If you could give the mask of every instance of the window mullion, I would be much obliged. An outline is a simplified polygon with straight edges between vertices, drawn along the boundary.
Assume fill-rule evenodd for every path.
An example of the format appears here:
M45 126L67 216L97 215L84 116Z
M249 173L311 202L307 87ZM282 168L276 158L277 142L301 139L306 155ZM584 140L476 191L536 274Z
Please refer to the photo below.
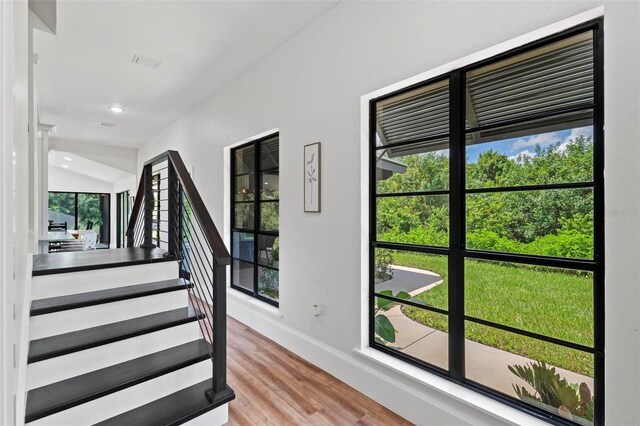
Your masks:
M253 229L254 239L254 254L253 258L254 266L253 270L254 274L253 284L254 286L253 291L256 298L258 295L258 280L259 276L258 265L258 251L259 247L258 240L258 235L260 223L260 193L259 189L261 184L261 177L260 170L261 166L260 161L261 156L260 151L260 143L257 141L254 142L254 225Z
M465 376L465 346L464 323L464 259L462 254L465 240L464 180L465 160L465 128L464 75L462 71L456 70L450 76L449 86L450 106L449 110L450 140L450 175L450 226L449 233L450 237L449 276L449 319L449 366L450 374L453 379L462 381Z

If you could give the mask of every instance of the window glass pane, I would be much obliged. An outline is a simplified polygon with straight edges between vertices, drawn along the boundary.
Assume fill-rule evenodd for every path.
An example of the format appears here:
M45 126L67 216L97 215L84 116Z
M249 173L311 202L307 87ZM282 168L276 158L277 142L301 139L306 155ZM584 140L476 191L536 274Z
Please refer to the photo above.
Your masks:
M278 302L279 296L279 270L258 266L258 293L262 296L273 300Z
M467 378L505 394L583 424L591 424L593 420L593 399L594 389L593 374L594 362L591 354L467 321L465 325L466 337L465 349ZM530 374L538 384L533 387L530 379L522 380Z
M377 193L394 193L449 189L449 158L448 139L441 141L403 145L398 147L378 149L376 153L376 169Z
M378 198L376 203L377 211L377 240L381 241L434 246L449 246L449 206L448 195L431 195L429 196L409 196L387 197Z
M268 173L261 173L261 188L260 195L261 199L266 200L274 199L274 200L279 198L279 172L272 172Z
M279 164L279 140L276 136L275 138L266 140L261 142L260 149L260 170L265 170L269 169L278 168Z
M254 257L254 233L233 232L233 252L232 257L245 260L252 262Z
M594 343L593 288L593 275L588 272L501 262L472 260L468 259L465 262L465 313L469 316L563 340L592 347Z
M270 235L258 235L258 253L257 260L259 264L272 267L277 269L279 265L279 237Z
M377 132L378 145L383 145L432 137L449 133L449 95L448 80L444 80L377 102L376 106Z
M235 156L235 174L237 175L245 173L249 173L254 171L255 163L254 147L253 143L248 145L234 150Z
M448 366L448 338L447 329L448 319L446 315L376 297L375 302L374 327L375 341L391 349L446 370Z
M254 175L243 175L235 178L235 201L250 201L254 199L255 189Z
M235 218L234 227L244 229L254 229L254 203L237 203L235 206Z
M250 291L253 291L254 275L254 264L234 259L232 264L233 268L233 285L244 288Z
M89 229L95 231L99 236L101 227L104 221L102 213L100 200L101 200L100 194L96 194L78 193L78 226L80 230L87 230Z
M557 190L541 190L467 194L466 200L467 218L467 247L471 249L571 258L592 259L594 244L593 237L593 189L559 189Z
M540 133L538 129L525 130L517 136L509 137L508 132L495 138L485 138L486 143L468 139L466 151L466 172L467 188L505 187L563 183L588 182L593 181L593 129L590 118L583 127Z
M53 222L53 227L58 224L63 225L66 221L66 226L68 230L74 229L76 220L75 215L75 193L55 192L49 192L48 197L48 220Z
M261 202L260 205L260 229L264 231L278 231L279 225L279 202Z
M565 108L593 103L594 71L594 60L592 31L578 35L469 72L466 77L467 85L467 128L473 128Z
M400 292L404 292L417 299L431 306L444 310L448 310L448 284L447 280L448 270L448 260L447 256L427 254L401 250L395 250L376 248L374 270L376 294L382 291L391 291L391 295L396 295Z

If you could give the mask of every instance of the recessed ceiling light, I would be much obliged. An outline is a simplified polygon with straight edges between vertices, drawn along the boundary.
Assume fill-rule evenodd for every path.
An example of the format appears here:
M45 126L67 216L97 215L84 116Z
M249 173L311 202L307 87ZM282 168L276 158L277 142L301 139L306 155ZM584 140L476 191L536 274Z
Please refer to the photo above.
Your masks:
M124 109L122 107L116 106L110 106L109 109L112 112L116 113L120 113L124 112Z
M63 163L62 167L67 169L70 167L68 165L64 164Z
M72 158L68 157L65 156L64 158L63 156L64 160L68 161L72 161Z

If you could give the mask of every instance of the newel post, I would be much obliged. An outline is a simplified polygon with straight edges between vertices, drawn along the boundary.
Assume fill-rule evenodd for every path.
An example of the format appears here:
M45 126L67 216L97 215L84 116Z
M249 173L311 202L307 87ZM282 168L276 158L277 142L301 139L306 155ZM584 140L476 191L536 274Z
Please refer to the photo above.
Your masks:
M144 239L141 247L146 248L155 248L152 237L153 221L153 217L152 213L154 208L153 187L152 189L153 179L152 164L144 165L143 171L144 183Z

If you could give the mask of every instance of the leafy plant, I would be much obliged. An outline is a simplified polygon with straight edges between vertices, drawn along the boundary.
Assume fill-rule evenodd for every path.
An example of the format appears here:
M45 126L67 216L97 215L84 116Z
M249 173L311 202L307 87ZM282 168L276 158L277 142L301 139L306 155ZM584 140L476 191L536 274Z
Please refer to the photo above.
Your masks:
M399 304L398 302L384 298L380 298L376 298L374 316L375 338L376 342L383 344L391 343L395 343L397 330L396 331L391 322L386 315L378 312L383 311L388 311ZM412 297L409 293L402 291L399 292L394 295L392 290L381 290L379 294L392 297L398 299L426 305L422 300Z
M512 385L519 398L538 406L542 404L556 408L559 415L572 420L584 419L593 422L593 399L591 391L586 383L576 384L570 384L556 372L555 367L549 366L545 363L536 361L529 364L508 366L509 370L515 375L526 382L534 389L534 393L530 393L524 386Z
M393 276L393 270L390 266L393 262L393 256L391 250L381 249L376 252L375 261L375 283L378 284L390 280Z

